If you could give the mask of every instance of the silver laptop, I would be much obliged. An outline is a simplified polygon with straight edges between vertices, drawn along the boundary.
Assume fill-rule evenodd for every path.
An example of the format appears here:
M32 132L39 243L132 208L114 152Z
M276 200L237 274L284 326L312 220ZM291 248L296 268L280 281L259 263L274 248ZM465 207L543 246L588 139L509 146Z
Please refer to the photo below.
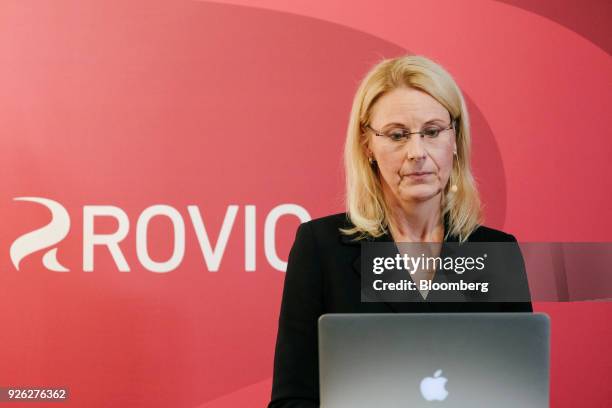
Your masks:
M320 399L322 408L389 408L436 407L444 408L467 407L513 407L547 408L549 404L549 319L545 314L518 313L483 313L419 314L326 314L319 319L319 343Z

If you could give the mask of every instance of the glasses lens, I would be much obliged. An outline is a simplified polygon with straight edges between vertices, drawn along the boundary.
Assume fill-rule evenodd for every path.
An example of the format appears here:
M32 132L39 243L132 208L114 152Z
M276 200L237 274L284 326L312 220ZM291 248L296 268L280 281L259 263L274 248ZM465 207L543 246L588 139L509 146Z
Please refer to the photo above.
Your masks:
M393 128L388 130L387 129L384 133L384 134L387 138L393 141L402 141L406 139L405 135L406 131L405 129L399 128Z
M423 129L422 133L425 137L432 138L437 138L440 133L442 129L437 127L428 127L424 129Z

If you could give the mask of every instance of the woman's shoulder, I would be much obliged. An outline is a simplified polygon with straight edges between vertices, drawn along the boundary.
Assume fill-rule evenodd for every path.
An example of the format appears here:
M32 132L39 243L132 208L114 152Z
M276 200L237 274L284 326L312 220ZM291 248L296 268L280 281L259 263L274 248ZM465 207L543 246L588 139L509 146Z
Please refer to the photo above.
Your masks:
M347 213L338 213L312 219L309 221L302 223L300 227L310 229L316 236L325 235L329 235L338 236L340 228L349 228L353 226L349 218Z
M342 228L353 225L352 224L346 212L343 212L312 219L304 224L310 224L313 228L317 229L334 228Z
M515 242L517 241L514 235L508 233L501 230L496 229L482 225L480 225L474 230L467 240L469 242Z
M354 226L345 212L343 213L338 213L316 218L301 224L299 229L303 230L302 233L313 236L316 241L323 245L336 245L340 240L345 241L341 238L344 234L341 233L340 229L350 228Z

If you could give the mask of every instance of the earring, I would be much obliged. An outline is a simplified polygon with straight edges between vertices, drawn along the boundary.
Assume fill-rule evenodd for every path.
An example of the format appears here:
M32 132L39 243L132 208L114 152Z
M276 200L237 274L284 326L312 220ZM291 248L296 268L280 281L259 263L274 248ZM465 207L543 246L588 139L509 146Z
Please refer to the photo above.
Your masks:
M374 156L369 156L368 158L370 165L372 165L377 162L376 161L373 157Z

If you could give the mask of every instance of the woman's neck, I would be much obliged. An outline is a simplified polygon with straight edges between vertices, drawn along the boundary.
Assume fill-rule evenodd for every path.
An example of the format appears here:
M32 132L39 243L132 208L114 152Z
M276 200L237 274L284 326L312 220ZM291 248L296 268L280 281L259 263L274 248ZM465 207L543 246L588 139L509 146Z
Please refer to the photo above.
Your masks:
M401 203L391 200L387 201L390 212L389 223L390 232L396 242L442 242L444 234L444 225L442 219L441 206L437 196L429 200L421 202Z

